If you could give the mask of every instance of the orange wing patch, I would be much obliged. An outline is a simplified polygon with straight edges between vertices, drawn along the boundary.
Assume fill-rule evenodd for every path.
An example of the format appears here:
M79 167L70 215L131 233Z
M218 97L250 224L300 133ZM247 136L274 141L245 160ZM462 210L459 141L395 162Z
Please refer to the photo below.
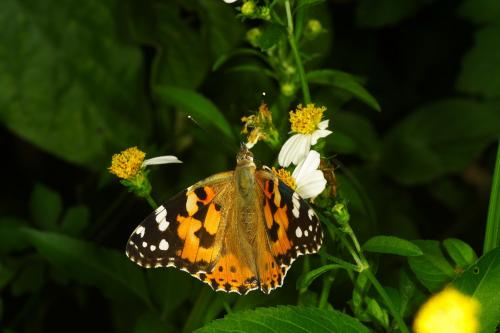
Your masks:
M258 288L258 283L257 278L250 268L242 264L235 255L230 253L223 256L218 260L210 273L200 272L194 275L204 282L210 285L214 290L218 291L220 290L228 292L235 292L241 294L246 294L247 292Z
M178 250L175 255L192 263L199 262L206 265L212 261L212 257L214 250L213 246L220 222L221 218L220 206L213 202L215 195L214 189L208 186L203 186L187 193L186 207L187 217L178 214L176 218L179 223L177 231L178 237L184 241L183 248Z
M276 262L274 257L268 252L266 252L259 257L259 271L260 289L266 293L270 293L274 289L282 285L284 277L284 273L286 273L286 270L282 270Z

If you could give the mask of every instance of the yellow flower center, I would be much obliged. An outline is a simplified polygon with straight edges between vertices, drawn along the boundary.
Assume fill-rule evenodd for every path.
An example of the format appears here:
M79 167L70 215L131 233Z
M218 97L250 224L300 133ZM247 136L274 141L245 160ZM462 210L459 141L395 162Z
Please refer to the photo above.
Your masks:
M291 128L292 132L303 134L311 134L317 129L318 125L321 121L323 114L327 107L317 107L313 104L309 104L306 106L298 105L297 110L290 112L290 118Z
M281 181L282 181L289 187L294 190L298 187L297 186L296 182L289 171L288 171L283 168L281 168L277 170L273 167L272 170L273 173L279 177Z
M111 165L108 169L112 174L114 174L120 178L129 179L136 175L139 171L141 167L145 157L145 153L141 151L136 147L132 147L125 150L118 154L113 154Z
M480 304L475 298L462 294L455 289L448 287L432 297L422 306L418 312L414 322L414 333L450 332L461 333L477 333L479 326L478 315Z

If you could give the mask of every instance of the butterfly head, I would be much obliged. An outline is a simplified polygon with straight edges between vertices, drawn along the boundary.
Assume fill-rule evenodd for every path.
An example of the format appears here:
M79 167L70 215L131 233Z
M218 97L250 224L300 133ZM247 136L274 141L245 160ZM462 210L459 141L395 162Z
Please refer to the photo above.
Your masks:
M255 165L253 161L253 155L252 153L247 146L243 143L242 143L239 151L236 158L237 164L237 166L253 166Z

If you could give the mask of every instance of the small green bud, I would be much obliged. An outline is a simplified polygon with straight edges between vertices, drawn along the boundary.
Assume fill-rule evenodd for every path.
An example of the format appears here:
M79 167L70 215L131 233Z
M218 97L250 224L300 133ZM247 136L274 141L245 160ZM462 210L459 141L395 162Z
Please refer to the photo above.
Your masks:
M349 213L345 204L341 203L337 203L331 210L334 217L340 225L347 225L349 221L350 217Z
M264 20L269 21L271 20L271 11L269 7L264 6L260 8L260 10L259 17Z
M260 38L261 38L262 34L262 30L256 27L247 31L246 36L246 38L251 45L255 47L258 47Z
M312 39L324 31L320 21L316 19L311 19L306 23L305 35L307 38Z
M294 83L290 82L286 82L281 85L281 93L285 96L289 97L294 95L296 88Z
M147 177L148 171L143 169L134 176L128 179L121 180L121 183L128 188L129 191L132 192L140 197L147 197L150 193L152 188L150 183Z
M244 2L243 6L242 4L241 11L242 15L247 16L251 16L255 14L256 4L251 0Z
M288 75L292 75L296 72L296 68L285 61L282 65L285 73Z

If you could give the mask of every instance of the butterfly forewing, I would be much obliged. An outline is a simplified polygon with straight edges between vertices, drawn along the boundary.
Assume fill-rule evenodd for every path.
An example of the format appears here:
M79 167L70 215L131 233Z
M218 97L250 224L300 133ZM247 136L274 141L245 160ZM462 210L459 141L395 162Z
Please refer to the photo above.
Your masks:
M192 186L161 205L140 224L132 233L127 244L126 253L131 260L144 267L159 267L174 266L187 271L193 275L199 272L203 272L211 268L220 255L220 251L225 228L223 216L224 212L218 196L225 196L230 188L228 180L232 179L232 171L213 176Z

